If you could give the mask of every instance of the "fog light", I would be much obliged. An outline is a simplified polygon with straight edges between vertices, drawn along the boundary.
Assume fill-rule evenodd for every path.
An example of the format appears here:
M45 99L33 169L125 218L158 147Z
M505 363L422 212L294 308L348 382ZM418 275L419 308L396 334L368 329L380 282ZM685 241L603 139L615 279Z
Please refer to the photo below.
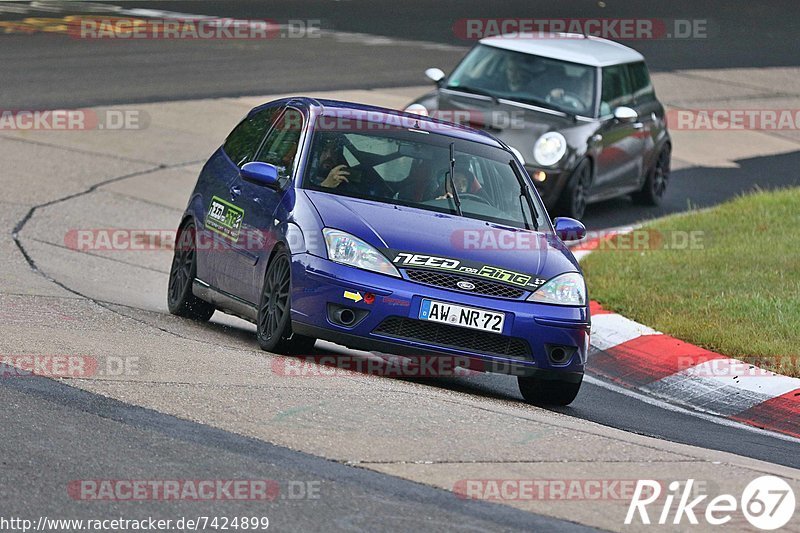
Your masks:
M535 171L533 175L533 179L538 182L540 182L540 183L545 181L547 177L546 173L543 171Z

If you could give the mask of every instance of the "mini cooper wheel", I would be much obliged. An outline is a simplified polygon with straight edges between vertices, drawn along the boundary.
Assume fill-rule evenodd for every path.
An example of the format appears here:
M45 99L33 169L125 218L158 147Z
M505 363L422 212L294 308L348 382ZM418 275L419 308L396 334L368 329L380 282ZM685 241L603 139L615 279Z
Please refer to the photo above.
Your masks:
M570 180L561 195L557 209L561 215L576 219L581 219L585 212L589 188L591 181L591 165L585 158L576 168Z
M543 405L566 406L573 402L577 395L580 389L582 381L582 377L576 382L561 380L548 380L536 377L522 376L518 376L518 385L521 393L526 402L538 405Z
M641 190L633 194L633 198L636 203L647 205L656 206L661 204L670 176L670 160L671 152L669 147L665 146L661 151L654 165L646 178Z
M176 241L174 254L169 276L167 299L169 312L175 315L199 321L208 321L215 311L215 306L196 297L192 292L192 287L197 271L196 239L195 241L196 231L194 223L190 222L181 228Z
M289 253L284 249L280 249L272 259L267 269L259 303L257 318L257 340L262 350L290 354L309 353L313 347L316 339L308 337L292 334L290 313L291 307L291 263Z

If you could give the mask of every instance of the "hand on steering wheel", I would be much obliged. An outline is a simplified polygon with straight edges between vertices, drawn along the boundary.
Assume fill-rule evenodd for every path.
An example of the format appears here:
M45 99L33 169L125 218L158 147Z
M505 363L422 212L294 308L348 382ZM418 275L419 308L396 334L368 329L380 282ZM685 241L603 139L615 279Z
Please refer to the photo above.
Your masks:
M579 95L565 90L561 88L554 88L545 98L546 103L557 103L565 105L577 111L584 110L586 106Z

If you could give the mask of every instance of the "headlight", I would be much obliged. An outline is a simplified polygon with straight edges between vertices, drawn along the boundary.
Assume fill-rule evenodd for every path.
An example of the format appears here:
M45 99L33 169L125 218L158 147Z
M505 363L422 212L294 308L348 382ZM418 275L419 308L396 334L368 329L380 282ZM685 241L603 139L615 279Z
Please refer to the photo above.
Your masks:
M411 113L423 116L429 116L428 109L424 105L415 103L408 106L404 109L404 113Z
M581 306L586 305L586 286L583 278L577 271L560 275L550 280L531 294L526 300L541 303L560 305Z
M332 261L362 269L399 277L399 272L389 260L376 249L359 238L339 230L324 228L323 233L326 244L328 257Z
M557 132L549 132L542 135L534 144L533 153L534 159L539 165L546 166L551 166L558 162L565 155L567 148L567 143L565 137L561 134Z

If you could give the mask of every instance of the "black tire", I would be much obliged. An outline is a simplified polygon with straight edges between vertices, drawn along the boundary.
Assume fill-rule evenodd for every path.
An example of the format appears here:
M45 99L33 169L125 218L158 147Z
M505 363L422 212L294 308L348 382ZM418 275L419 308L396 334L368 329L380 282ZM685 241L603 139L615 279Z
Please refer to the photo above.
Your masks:
M591 165L589 161L584 158L579 164L574 171L569 182L562 192L557 205L557 210L560 215L580 220L585 213L586 205L586 200L591 182Z
M533 377L528 377L518 376L518 385L521 393L526 402L538 405L547 405L564 406L568 405L574 401L581 387L582 381L582 376L577 382L557 380L549 380Z
M273 256L267 269L259 303L257 319L257 339L261 349L267 351L294 355L306 353L310 353L313 348L316 339L308 337L292 334L291 325L291 263L290 254L282 248Z
M192 285L197 273L196 236L196 229L193 222L189 222L179 230L176 240L172 264L170 270L167 297L168 308L170 313L179 316L202 322L208 321L215 312L215 306L196 297L192 292Z
M666 190L670 175L670 169L671 151L669 146L665 146L659 153L655 163L648 173L641 190L632 195L634 201L639 204L654 206L660 205L663 199Z

